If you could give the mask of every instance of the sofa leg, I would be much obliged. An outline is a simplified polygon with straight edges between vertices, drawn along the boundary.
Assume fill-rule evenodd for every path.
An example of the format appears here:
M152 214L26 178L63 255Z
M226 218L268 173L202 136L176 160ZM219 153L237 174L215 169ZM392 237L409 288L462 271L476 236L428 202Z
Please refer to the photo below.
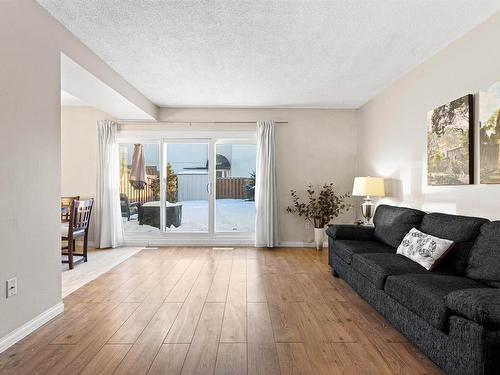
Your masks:
M336 278L340 277L339 276L339 275L336 271L332 269L332 275Z

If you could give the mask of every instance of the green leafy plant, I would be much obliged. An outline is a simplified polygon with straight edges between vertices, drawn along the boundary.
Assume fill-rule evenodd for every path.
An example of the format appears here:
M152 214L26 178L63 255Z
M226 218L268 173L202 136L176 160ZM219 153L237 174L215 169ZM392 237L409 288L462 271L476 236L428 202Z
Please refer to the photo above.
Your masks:
M303 217L312 224L316 228L322 228L341 213L346 212L353 206L345 201L350 197L350 193L340 194L336 193L333 183L325 184L317 191L313 185L309 184L306 191L307 195L304 203L295 190L291 190L292 205L287 207L286 211L290 213L296 213L299 217Z
M166 182L167 200L171 203L176 203L178 197L177 193L178 179L170 163L167 163L167 177Z
M169 162L167 165L167 181L166 185L167 201L173 203L177 202L177 188L178 178ZM153 177L148 177L150 187L154 200L160 200L160 178L158 175Z
M151 178L148 177L149 183L150 188L153 196L153 200L160 200L160 180L159 176L155 176Z
M244 185L244 189L246 198L249 201L254 201L255 199L255 191L256 171L251 171L249 179L248 177L248 182Z

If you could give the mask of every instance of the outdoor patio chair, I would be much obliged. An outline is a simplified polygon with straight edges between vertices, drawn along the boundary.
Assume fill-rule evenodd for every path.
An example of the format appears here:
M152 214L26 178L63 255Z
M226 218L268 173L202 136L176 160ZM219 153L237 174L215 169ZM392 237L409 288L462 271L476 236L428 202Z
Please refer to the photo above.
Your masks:
M130 220L131 215L137 214L138 210L141 205L139 202L134 202L130 203L128 196L126 194L120 193L120 204L122 217L126 217L129 222Z

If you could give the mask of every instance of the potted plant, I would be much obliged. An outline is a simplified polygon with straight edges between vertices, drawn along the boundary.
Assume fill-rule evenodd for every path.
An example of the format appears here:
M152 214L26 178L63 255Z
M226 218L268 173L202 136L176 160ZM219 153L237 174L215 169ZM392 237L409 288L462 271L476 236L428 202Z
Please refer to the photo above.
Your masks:
M287 212L292 213L296 213L299 217L303 217L314 226L315 241L316 249L318 250L322 249L323 241L324 227L332 220L342 213L347 211L351 208L351 204L347 203L346 200L351 197L349 193L341 194L336 194L333 183L324 184L317 192L313 185L309 184L306 191L307 197L305 202L299 197L296 190L291 190L292 205L286 208Z

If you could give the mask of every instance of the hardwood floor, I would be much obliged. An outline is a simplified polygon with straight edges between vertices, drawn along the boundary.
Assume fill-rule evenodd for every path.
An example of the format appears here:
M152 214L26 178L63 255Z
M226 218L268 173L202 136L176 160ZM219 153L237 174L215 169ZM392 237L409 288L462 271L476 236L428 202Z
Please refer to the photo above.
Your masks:
M89 282L103 274L141 250L141 247L123 247L112 249L95 249L89 246L88 255L88 262L82 263L70 271L67 263L61 264L62 274L62 296L65 297ZM78 251L81 251L81 244L77 243L77 247Z
M5 352L0 355L0 374L289 374L442 374L439 369L413 346L350 288L345 282L330 275L325 251L319 255L312 249L268 249L239 248L232 250L213 250L209 248L164 248L143 250L65 298L65 312Z

